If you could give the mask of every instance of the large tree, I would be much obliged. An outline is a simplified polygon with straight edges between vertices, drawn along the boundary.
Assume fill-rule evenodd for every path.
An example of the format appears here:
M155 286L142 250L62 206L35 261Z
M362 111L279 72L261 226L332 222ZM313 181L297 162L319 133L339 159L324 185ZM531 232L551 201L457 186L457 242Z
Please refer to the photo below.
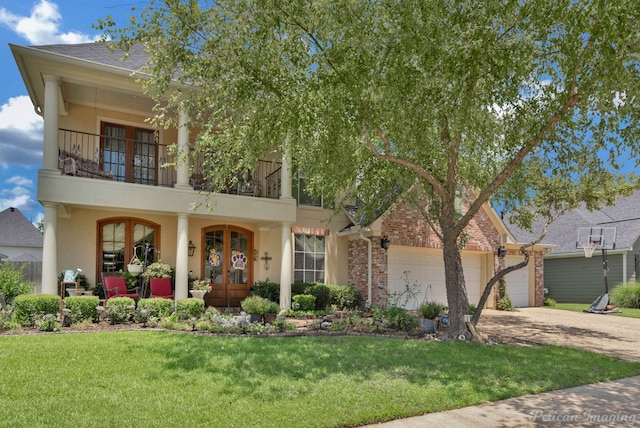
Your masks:
M199 128L198 148L212 154L205 163L221 177L237 168L252 167L257 159L275 152L288 152L314 190L339 203L357 197L361 209L376 210L375 203L410 188L425 197L424 212L442 239L452 334L464 333L463 315L467 313L468 303L460 252L466 225L493 195L498 195L509 210L528 207L519 218L524 226L539 214L549 217L584 200L591 207L610 202L636 183L619 172L621 155L638 160L640 4L637 0L596 1L554 0L528 1L351 0L345 1L296 0L244 1L153 0L124 27L108 18L97 25L123 49L143 42L151 58L141 77L148 93L157 101L157 124L175 125L176 110L186 110ZM462 194L471 203L461 211L456 200Z

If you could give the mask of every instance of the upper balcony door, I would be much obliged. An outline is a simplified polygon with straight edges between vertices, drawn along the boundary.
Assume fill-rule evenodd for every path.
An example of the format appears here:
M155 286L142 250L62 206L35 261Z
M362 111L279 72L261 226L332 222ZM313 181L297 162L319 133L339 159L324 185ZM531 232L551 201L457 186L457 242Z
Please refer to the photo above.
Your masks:
M102 122L101 127L101 143L104 159L104 170L112 172L114 180L133 183L152 185L157 185L158 167L158 145L156 139L156 133L152 130L117 124Z

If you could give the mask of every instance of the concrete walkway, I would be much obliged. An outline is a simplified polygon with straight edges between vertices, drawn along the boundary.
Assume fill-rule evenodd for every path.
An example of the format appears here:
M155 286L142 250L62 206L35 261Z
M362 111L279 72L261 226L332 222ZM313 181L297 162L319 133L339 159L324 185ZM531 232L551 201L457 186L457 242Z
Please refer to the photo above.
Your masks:
M468 427L478 428L491 427L625 427L640 426L640 376L629 378L514 398L496 402L371 425L368 427L387 428L409 428L443 426L447 428ZM523 308L516 312L484 311L478 326L480 332L503 338L507 341L549 344L574 347L600 353L627 360L640 361L640 319L623 318L614 316L571 312L544 308Z

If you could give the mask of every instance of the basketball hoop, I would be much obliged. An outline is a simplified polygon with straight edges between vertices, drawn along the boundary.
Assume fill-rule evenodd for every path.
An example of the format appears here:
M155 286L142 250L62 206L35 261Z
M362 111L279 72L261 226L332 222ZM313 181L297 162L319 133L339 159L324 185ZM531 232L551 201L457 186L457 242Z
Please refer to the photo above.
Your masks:
M585 258L591 258L595 249L600 245L596 242L583 242L582 245L585 254Z

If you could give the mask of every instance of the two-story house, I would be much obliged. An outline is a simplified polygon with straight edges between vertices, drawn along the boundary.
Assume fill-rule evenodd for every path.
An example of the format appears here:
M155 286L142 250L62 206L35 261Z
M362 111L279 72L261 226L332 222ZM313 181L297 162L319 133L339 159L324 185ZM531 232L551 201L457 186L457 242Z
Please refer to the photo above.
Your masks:
M196 130L183 125L173 129L153 129L146 120L153 116L151 101L132 75L148 59L141 48L133 49L125 61L119 53L110 53L105 44L79 44L75 45L10 46L35 110L44 117L43 164L38 173L38 199L45 209L42 280L42 293L58 293L57 275L64 269L81 267L91 283L100 283L102 273L122 270L134 256L149 262L159 259L175 268L175 298L188 297L188 276L212 279L213 291L207 296L207 305L237 307L255 281L268 279L281 284L281 307L290 307L291 283L298 281L351 284L361 289L364 304L381 304L391 287L399 287L403 271L415 268L418 281L426 287L441 287L442 262L438 245L427 232L415 236L415 230L398 225L403 222L414 222L415 218L394 210L366 228L353 229L348 214L333 215L321 202L306 195L303 177L295 173L286 156L261 160L251 173L231 180L227 189L217 193L209 192L197 159L188 157ZM471 273L467 282L470 296L477 296L499 264L496 248L506 245L516 253L517 243L488 205L475 226L479 242L464 253ZM541 301L537 261L519 281L524 305L538 305ZM174 144L189 162L175 162L170 147ZM392 236L392 250L383 249L379 243L384 235ZM191 123L184 113L176 121L182 125ZM432 265L428 270L416 268L426 263ZM438 300L447 300L439 291Z

